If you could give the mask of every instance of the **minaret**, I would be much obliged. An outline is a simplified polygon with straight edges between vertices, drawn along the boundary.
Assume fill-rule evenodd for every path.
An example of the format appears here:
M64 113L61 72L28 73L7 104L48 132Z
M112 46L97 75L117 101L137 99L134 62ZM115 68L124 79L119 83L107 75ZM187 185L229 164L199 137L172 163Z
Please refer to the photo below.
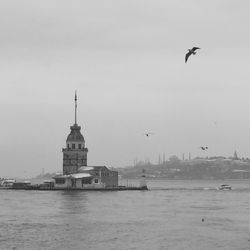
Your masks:
M140 182L140 188L143 189L147 190L147 188L148 190L146 181L145 168L144 170L143 168L141 177Z
M71 131L67 138L66 143L66 148L62 148L63 156L63 174L68 174L77 173L78 169L82 166L87 166L87 156L88 150L85 146L85 141L83 136L80 131L81 127L77 125L77 94L75 90L75 118L74 125L70 127Z
M237 153L236 149L234 152L233 158L234 160L238 160L239 159Z

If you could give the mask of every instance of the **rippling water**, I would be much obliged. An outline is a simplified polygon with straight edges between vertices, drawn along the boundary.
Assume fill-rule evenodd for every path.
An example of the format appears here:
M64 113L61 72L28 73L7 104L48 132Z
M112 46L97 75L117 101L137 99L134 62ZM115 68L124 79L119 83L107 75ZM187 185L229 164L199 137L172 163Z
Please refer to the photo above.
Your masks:
M217 181L167 181L148 181L149 191L132 191L108 192L78 191L74 192L58 191L42 191L0 190L0 249L33 249L91 249L95 250L102 249L151 249L250 249L250 181L230 181L226 183L234 188L230 191L220 191L216 189L221 183Z

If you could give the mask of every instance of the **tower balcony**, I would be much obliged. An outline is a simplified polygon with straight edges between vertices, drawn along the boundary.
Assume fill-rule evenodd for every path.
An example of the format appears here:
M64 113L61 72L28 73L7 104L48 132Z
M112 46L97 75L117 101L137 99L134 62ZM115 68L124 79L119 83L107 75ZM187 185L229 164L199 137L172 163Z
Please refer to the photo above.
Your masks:
M77 152L86 152L87 153L88 152L88 148L84 148L78 149L79 148L74 149L70 148L62 148L62 152L70 152L68 151Z

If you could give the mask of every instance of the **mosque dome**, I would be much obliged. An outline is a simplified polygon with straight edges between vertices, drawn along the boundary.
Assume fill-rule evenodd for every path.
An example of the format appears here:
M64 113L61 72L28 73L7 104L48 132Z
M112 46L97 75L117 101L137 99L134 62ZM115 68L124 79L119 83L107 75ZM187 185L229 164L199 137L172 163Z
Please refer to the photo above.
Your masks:
M74 124L74 125L70 127L71 131L69 135L68 136L66 141L68 142L69 141L84 141L84 138L80 131L81 130L81 126L79 126L76 124Z

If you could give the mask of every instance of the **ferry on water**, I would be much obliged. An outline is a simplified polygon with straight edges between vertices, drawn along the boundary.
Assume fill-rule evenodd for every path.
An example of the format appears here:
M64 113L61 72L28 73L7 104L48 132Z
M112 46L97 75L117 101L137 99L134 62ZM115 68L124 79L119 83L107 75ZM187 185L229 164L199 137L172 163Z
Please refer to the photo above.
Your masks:
M225 184L221 184L219 188L217 189L222 190L232 190L232 187L229 185Z

